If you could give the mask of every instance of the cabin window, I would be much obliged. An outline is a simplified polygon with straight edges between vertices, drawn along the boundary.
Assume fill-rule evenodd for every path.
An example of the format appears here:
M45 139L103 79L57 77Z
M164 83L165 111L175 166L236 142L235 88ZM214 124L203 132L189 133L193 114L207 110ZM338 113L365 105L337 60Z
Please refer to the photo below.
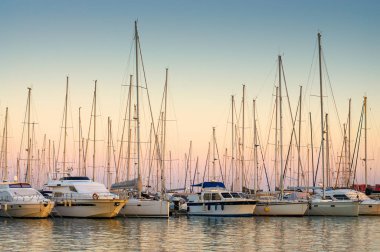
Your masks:
M239 194L237 193L231 193L234 198L241 198Z
M330 196L325 196L325 199L330 200L332 200L332 197Z
M211 200L211 194L210 193L206 193L203 195L203 199L206 200Z
M221 193L223 198L232 198L232 195L229 193Z
M54 192L54 197L63 197L63 193L61 192Z
M221 200L221 197L219 193L213 193L212 196L212 200Z
M76 188L73 186L69 186L70 191L73 192L77 192Z
M349 200L349 199L346 195L342 194L343 195L334 195L334 199L335 198L339 200Z

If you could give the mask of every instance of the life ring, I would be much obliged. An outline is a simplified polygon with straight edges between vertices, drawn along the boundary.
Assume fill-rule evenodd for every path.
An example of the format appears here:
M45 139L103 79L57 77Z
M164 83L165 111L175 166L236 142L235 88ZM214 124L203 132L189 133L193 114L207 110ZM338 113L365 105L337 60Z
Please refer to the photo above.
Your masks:
M95 192L92 196L92 197L94 200L98 200L99 199L99 195L96 193Z
M264 212L269 212L270 211L270 207L269 206L265 206L264 208Z

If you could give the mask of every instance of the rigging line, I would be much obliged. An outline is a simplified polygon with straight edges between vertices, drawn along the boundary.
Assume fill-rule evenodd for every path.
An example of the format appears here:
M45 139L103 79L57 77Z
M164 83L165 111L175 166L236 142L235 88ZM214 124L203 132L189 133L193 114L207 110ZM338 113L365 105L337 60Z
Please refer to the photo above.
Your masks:
M203 176L202 182L206 181L205 180L206 170L207 170L210 154L210 143L209 141L209 146L207 155L205 165Z
M287 169L288 163L290 156L290 152L292 145L293 139L293 135L296 141L296 146L297 144L297 140L295 132L295 124L296 120L297 119L293 120L293 116L292 118L292 130L290 138L290 143L288 149L287 155L286 157L284 170L282 176L284 181L285 177L285 176ZM295 117L296 119L297 117L299 109L299 101L298 103ZM300 165L301 171L303 171L303 167L301 162ZM289 103L289 100L288 101Z
M227 123L225 127L223 143L225 147L226 146L227 138L228 131L230 127L229 127L228 123L229 124L228 120L229 122L228 118L230 118L230 116L232 109L228 109ZM231 123L232 125L232 122Z
M154 154L156 150L156 146L154 143L153 150L152 149L151 142L152 144L152 133L153 135L152 129L153 131L152 122L151 125L149 135L149 148L146 149L146 155L148 158L148 164L149 166L148 170L147 183L148 187L149 187L152 174L152 170L154 159ZM157 140L155 136L154 141L156 141Z
M73 112L71 104L71 97L69 91L68 92L68 104L70 105L68 105L70 109L71 123L71 129L73 142L72 140L73 147L72 145L72 149L73 150L77 149L75 147L75 135L74 135L75 133L73 129L74 128L73 121L74 123L73 116ZM76 162L76 157L78 156L74 155L73 154L74 153L72 150L72 155L73 161L75 164Z
M67 110L66 106L65 104L62 115L62 119L61 123L60 132L58 146L56 160L56 166L58 163L58 161L60 157L60 150L62 138L62 135L65 133L62 133L63 129L64 120L65 114L65 110Z
M316 181L319 168L320 161L321 157L321 153L323 141L323 137L322 135L321 143L319 148L319 152L318 157L317 164L315 172L314 182L313 186L315 187L315 185ZM324 125L323 127L324 129L326 125L326 121L324 121Z
M354 161L356 151L358 151L359 147L356 145L358 145L358 141L359 131L361 131L363 119L364 109L364 104L363 104L360 118L358 126L357 136L356 137L354 148L352 155L351 165L350 166L348 179L347 183L347 187L348 187L350 183L350 179L354 163L353 159Z
M220 172L221 174L222 182L224 182L224 178L221 164L220 159L218 148L218 145L216 141L215 142L216 148L218 160Z
M362 127L364 115L364 105L363 103L361 115L359 122L357 134L354 147L353 154L351 162L347 184L347 188L348 187L350 183L350 179L354 163L355 155L356 152L359 152L360 139ZM355 173L356 171L356 163L355 165ZM354 177L355 179L355 175L354 173Z
M339 128L340 130L341 136L343 136L343 133L342 126L338 111L334 94L331 83L330 76L328 70L326 60L323 51L322 52L322 56L325 68L325 72L326 72L329 85L331 94L333 99L334 106L336 115L337 115Z
M116 151L115 147L114 142L112 131L111 129L110 134L111 141L113 156L114 166L116 169L116 154L115 156ZM115 168L115 172L116 174L116 170Z
M353 181L352 187L354 187L354 184L356 179L357 171L356 173L357 169L357 165L359 152L359 148L361 140L362 129L363 119L361 122L360 136L359 134L358 141L359 139L358 144L358 146L356 154L355 167Z
M263 168L265 172L266 180L269 192L271 192L270 182L269 181L266 167L265 163L265 159L262 148L260 148L260 152L262 157L263 167ZM260 139L261 139L259 134L257 134L259 145L259 147L261 143Z
M259 87L256 97L260 96L260 94L261 94L264 87L265 85L266 87L266 83L270 76L273 76L273 74L272 74L277 65L276 61L275 61L272 66L266 77L263 82L263 84ZM277 75L277 70L275 75L276 77Z
M84 156L83 158L85 163L87 164L88 145L89 145L91 129L92 125L92 120L93 116L92 116L94 113L94 108L95 96L93 96L93 99L91 113L89 127L88 131L88 135L84 152L83 154ZM85 168L86 170L86 167Z
M300 145L299 141L298 141L296 132L295 131L295 124L298 113L298 109L299 109L300 104L298 101L297 109L294 121L290 103L290 98L288 92L287 84L285 76L284 65L283 67L283 62L281 59L281 65L284 82L286 93L288 104L288 105L292 123L293 121L292 132L292 136L294 135L296 146ZM302 172L303 170L302 163L300 157L300 150L297 148L298 159L300 163L300 166ZM285 166L284 170L286 170L286 163ZM292 143L292 138L291 141Z
M264 157L266 157L266 155L269 145L270 133L272 129L273 119L274 116L276 111L276 107L275 103L276 99L275 97L274 100L272 100L273 107L272 114L269 124L268 131L267 139L265 148L264 149ZM273 94L272 95L273 97ZM276 132L276 129L275 130Z
M315 187L318 173L321 156L322 141L323 142L321 139L321 143L319 149L318 155L317 164L315 172L315 174L313 174L313 187Z
M331 134L331 129L329 129L329 135L330 143L329 145L332 151L331 152L331 153L335 153L334 142L335 141L332 141L333 134ZM332 159L334 166L330 166L330 172L333 173L336 167L337 159L336 161L336 156L334 155L332 155ZM333 167L334 169L334 170L332 169ZM331 181L331 178L330 179Z
M117 165L115 166L116 168L116 177L115 179L117 183L119 180L120 165L122 152L123 152L124 134L125 130L125 126L127 118L127 113L129 117L128 120L128 133L127 131L128 136L128 140L130 140L130 127L131 121L130 123L131 107L131 103L132 83L132 75L130 75L130 84L128 90L128 97L126 103L124 116L123 123L122 131L121 140L119 148L119 155ZM128 146L130 146L130 143L128 143ZM127 151L130 152L129 148ZM130 155L129 152L128 155ZM128 165L129 167L129 162Z
M338 184L338 180L340 171L341 165L343 154L343 152L346 140L346 126L344 126L344 133L345 131L344 135L341 151L340 158L339 156L338 168L336 178L335 184L334 188L337 188Z
M127 62L124 69L124 73L122 77L122 81L120 86L119 109L119 113L118 124L117 135L119 135L120 129L120 123L122 116L124 106L123 105L123 98L125 95L126 94L122 92L124 86L128 86L128 83L127 85L122 84L125 83L127 80L128 71L132 57L132 52L134 44L133 42L134 38L134 35L133 35L131 40L129 53L128 57ZM131 83L129 84L130 86L131 84Z
M153 132L155 136L156 134L156 129L154 123L153 111L152 110L151 102L148 90L148 84L146 75L145 66L143 60L141 48L140 41L140 39L138 39L138 47L140 55L141 62L142 66L144 79L145 83L145 85L148 101L150 114L152 122ZM155 143L157 144L157 151L159 152L158 157L159 155L159 160L161 161L160 148L159 143ZM161 162L159 163L161 164Z
M195 167L193 179L191 185L192 183L191 188L191 194L194 190L194 186L193 186L195 183L196 175L198 171L198 158L197 156L196 165Z
M28 108L29 97L28 97L26 105L25 114L24 113L23 127L21 140L19 152L19 159L21 159L21 153L24 137L25 128L26 120L27 116Z
M311 65L309 71L308 78L306 84L305 91L303 99L304 102L306 97L306 96L309 90L309 86L311 89L311 83L310 85L311 79L311 75L313 68L314 70L314 75L315 77L315 73L316 69L313 67L315 60L316 50L317 52L318 39L315 39L315 43L314 50L312 58ZM310 108L310 103L309 106Z

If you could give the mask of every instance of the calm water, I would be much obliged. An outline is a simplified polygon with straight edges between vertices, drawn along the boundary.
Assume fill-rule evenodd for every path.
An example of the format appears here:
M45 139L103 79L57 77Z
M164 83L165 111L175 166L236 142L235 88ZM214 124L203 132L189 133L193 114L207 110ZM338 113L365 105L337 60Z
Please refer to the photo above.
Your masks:
M84 219L68 219L60 218L39 220L5 219L0 219L0 251L7 251L101 251L117 251L121 250L138 251L199 251L203 250L212 251L380 251L380 217L337 218L323 217L303 217L299 218L271 217L239 218L180 217L165 220L157 219L128 219L120 218L108 220Z

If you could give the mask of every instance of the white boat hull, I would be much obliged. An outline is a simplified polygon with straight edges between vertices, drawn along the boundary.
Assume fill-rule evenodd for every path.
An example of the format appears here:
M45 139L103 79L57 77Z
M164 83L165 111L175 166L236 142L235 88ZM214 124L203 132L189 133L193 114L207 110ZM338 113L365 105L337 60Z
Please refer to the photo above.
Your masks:
M0 215L1 217L24 218L45 218L49 216L52 211L54 206L54 202L38 203L27 203L23 202L17 203L2 202L0 205Z
M65 217L88 218L112 218L116 216L120 212L121 208L125 205L126 200L112 199L100 199L96 200L92 199L78 199L76 200L57 200L56 205L53 212L55 216Z
M188 209L188 215L193 216L232 216L230 217L239 216L253 216L254 211L256 206L256 202L249 202L247 205L247 201L244 201L239 204L239 202L214 202L198 203L187 203ZM234 203L230 205L229 203Z
M314 216L358 216L359 214L359 202L343 201L318 201L316 202L311 202L311 203L305 215Z
M119 216L130 217L159 217L168 218L169 216L169 202L164 200L160 200L138 199L129 199L127 203L125 205L121 210L119 214Z
M359 215L380 215L380 202L371 203L361 202L359 205Z
M270 202L258 202L255 209L255 215L260 216L303 216L305 213L308 207L308 203L306 202L272 202L268 201Z

